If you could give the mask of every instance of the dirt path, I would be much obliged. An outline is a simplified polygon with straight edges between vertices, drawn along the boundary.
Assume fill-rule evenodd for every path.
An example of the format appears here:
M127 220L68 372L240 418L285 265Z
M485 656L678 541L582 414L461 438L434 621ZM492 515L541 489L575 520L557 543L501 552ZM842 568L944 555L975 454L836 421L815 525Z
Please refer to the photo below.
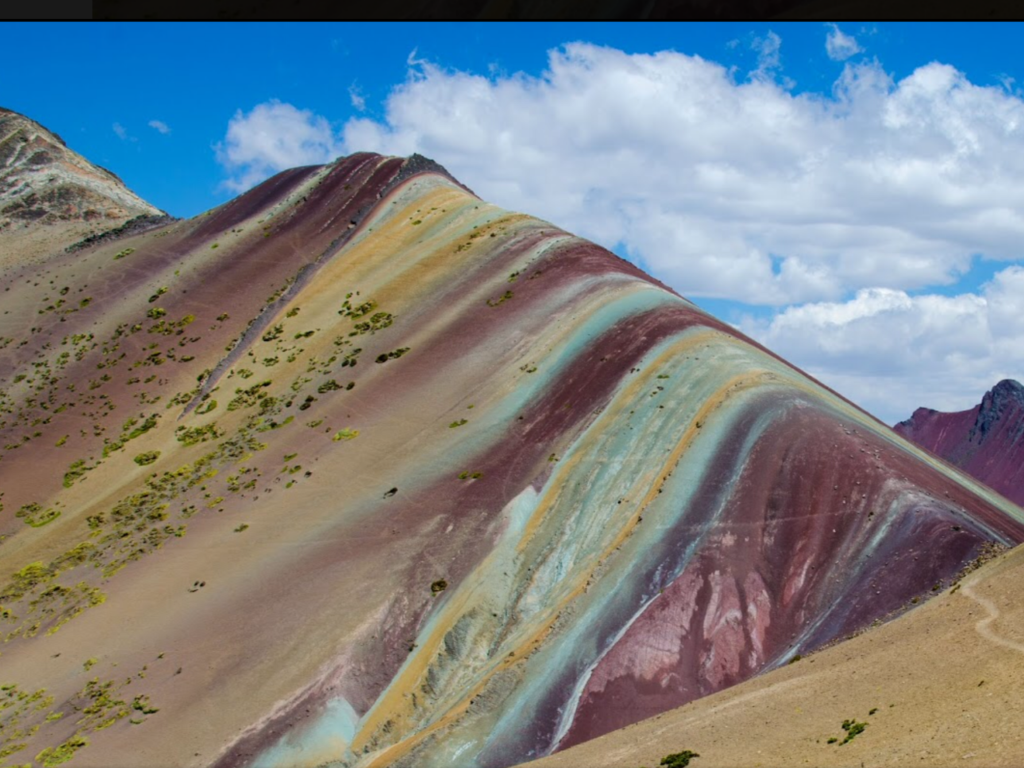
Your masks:
M1001 646L1024 654L1024 644L999 636L990 626L1000 617L1001 613L995 603L988 599L979 595L974 591L974 587L982 581L982 577L978 576L963 585L962 592L985 609L989 615L975 622L975 630L987 640Z

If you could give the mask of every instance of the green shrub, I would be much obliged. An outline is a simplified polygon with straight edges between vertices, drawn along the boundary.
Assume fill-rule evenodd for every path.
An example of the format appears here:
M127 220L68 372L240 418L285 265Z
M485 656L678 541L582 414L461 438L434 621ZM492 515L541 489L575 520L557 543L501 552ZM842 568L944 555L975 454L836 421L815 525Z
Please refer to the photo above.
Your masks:
M387 353L383 353L376 358L376 363L382 363L386 362L390 359L396 359L408 352L410 348L406 347L407 348L400 348Z
M72 463L63 478L63 484L65 488L70 488L76 480L83 476L87 472L93 470L94 466L86 466L86 462L83 458Z
M36 528L42 527L60 516L60 511L54 508L48 508L44 510L41 505L35 502L31 502L22 506L14 515L18 518L24 519L25 523Z
M153 714L159 711L159 709L152 706L148 696L146 695L140 695L134 697L132 704L133 709L142 713L143 714Z
M67 741L56 747L50 747L43 750L35 756L35 761L39 763L45 768L53 768L66 762L71 760L77 750L88 745L88 740L76 734L70 737Z
M514 295L511 290L507 290L503 295L496 300L492 299L488 299L486 303L491 307L496 307L508 300L512 299Z
M139 454L132 459L138 466L146 466L156 462L160 455L160 451L147 451Z
M660 765L669 768L686 768L689 764L691 759L699 757L698 753L688 750L667 755L661 759Z
M867 726L867 722L858 722L852 719L848 719L843 722L841 727L846 731L846 737L840 742L840 746L847 743L865 730Z
M215 423L202 426L194 427L179 426L176 430L176 439L185 445L190 446L220 437L224 433L218 430Z

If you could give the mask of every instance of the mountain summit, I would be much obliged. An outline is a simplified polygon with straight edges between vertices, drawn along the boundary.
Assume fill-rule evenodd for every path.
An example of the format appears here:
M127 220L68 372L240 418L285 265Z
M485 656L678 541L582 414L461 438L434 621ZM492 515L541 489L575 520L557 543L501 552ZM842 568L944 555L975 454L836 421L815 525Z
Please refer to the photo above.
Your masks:
M911 418L894 426L897 433L931 451L985 483L1018 504L1024 504L1024 386L1015 380L1005 379L985 394L979 405L961 412L945 413L926 408L918 408Z
M1024 540L1021 510L907 442L830 390L607 250L541 220L486 204L431 160L359 153L326 165L288 170L206 214L46 253L44 265L19 260L2 274L0 513L0 670L10 698L0 748L13 761L120 766L508 766L582 742L733 685L910 608L978 558Z
M163 212L139 198L116 175L90 162L68 148L61 138L36 122L16 112L0 107L0 238L18 245L2 249L6 252L16 251L23 259L30 248L34 255L48 249L50 243L69 242L106 230L139 216L162 216Z

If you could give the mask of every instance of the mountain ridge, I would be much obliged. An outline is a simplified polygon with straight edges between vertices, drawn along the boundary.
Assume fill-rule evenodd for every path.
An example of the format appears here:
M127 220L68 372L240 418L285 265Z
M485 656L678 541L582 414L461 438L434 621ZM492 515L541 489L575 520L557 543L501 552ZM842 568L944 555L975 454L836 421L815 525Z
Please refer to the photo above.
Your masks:
M979 404L964 411L947 413L919 407L910 418L897 424L893 429L900 435L915 442L993 488L1017 504L1024 504L1024 432L1024 386L1012 379L1003 379L985 394Z

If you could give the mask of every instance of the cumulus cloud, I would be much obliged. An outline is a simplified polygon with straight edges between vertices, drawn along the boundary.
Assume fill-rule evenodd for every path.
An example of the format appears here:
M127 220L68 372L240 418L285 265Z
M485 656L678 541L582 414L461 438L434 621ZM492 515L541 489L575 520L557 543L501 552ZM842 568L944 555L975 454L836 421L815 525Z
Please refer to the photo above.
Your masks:
M783 356L798 362L810 373L890 423L909 417L915 408L922 405L940 410L964 410L980 400L981 394L1002 378L1019 378L1024 370L1024 268L1014 265L999 272L977 292L951 296L933 294L911 295L903 291L882 288L862 289L849 301L811 303L788 308L767 321L746 320L740 328Z
M854 37L844 34L835 23L829 25L831 29L826 38L826 52L830 59L837 61L843 61L863 51Z
M272 101L258 105L246 114L239 110L229 122L225 140L216 146L218 160L230 174L224 185L234 191L243 191L276 172L292 167L329 162L340 153L332 128L326 118L273 99Z
M148 125L156 130L160 133L165 135L171 133L171 130L167 124L162 121L156 119L149 121Z
M830 94L793 94L774 77L779 41L770 35L761 40L758 68L741 80L720 64L680 53L632 54L579 42L550 52L547 70L539 78L521 74L493 77L445 69L412 56L408 80L392 91L382 119L352 118L343 128L345 151L370 150L402 155L417 151L437 160L490 201L541 216L611 247L621 243L631 255L685 294L780 306L796 302L841 299L858 288L879 287L907 290L954 282L978 252L995 259L1017 259L1024 235L1024 102L1000 88L976 86L952 66L931 62L895 83L878 62L846 63Z

